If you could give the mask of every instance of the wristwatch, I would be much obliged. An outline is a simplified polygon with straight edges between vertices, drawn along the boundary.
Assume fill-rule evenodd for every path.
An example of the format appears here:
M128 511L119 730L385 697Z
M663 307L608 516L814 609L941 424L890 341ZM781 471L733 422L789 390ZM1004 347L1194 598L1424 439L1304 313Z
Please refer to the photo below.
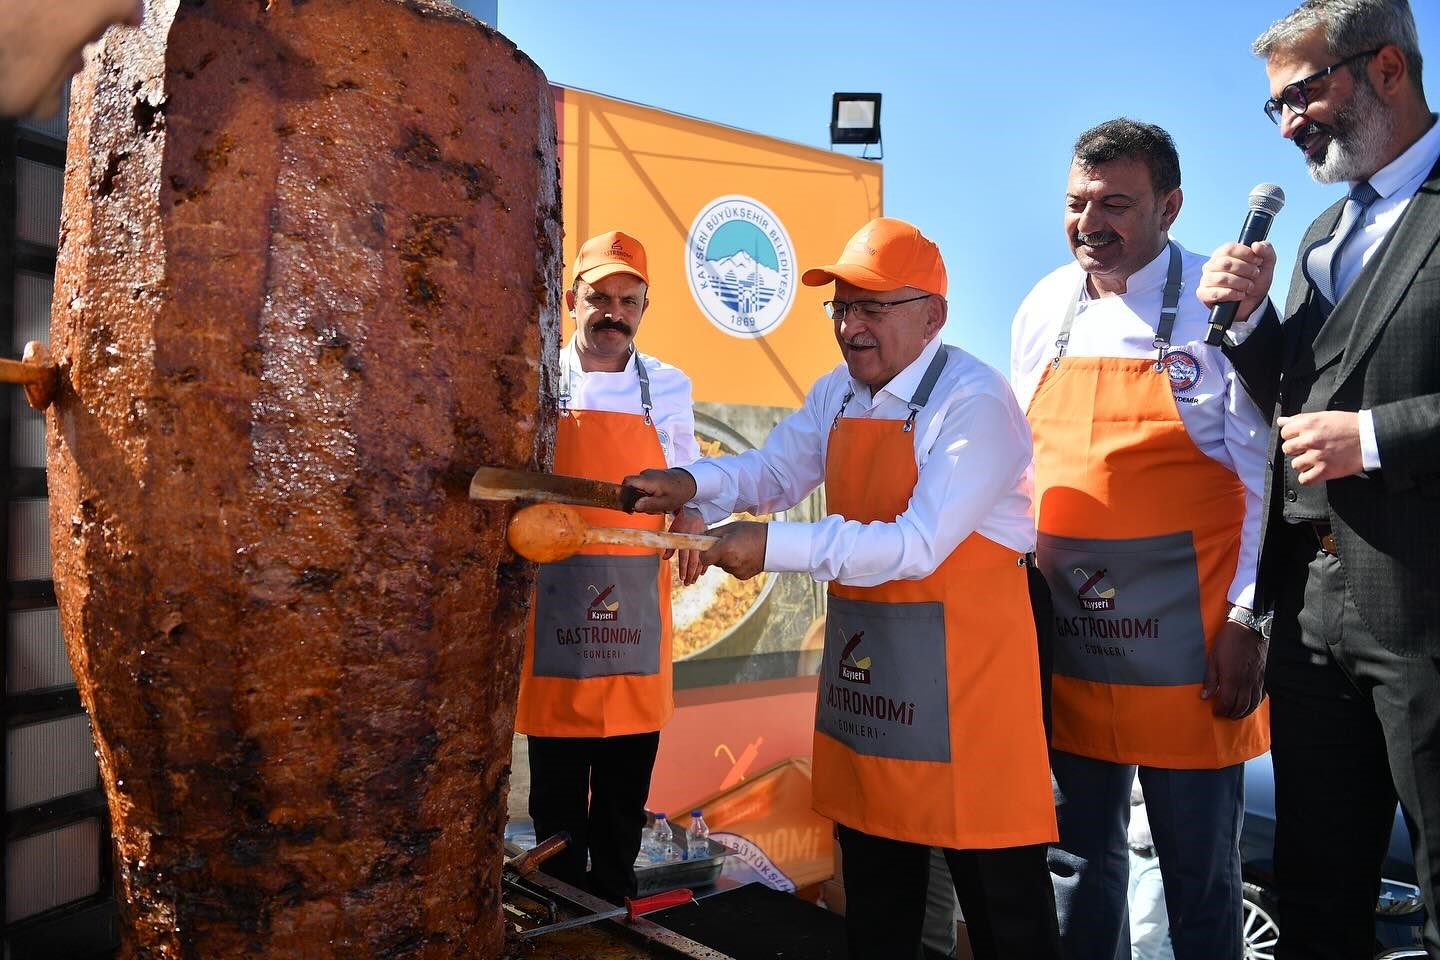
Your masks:
M1253 631L1266 640L1270 639L1273 616L1269 614L1257 614L1248 608L1237 605L1232 605L1227 614L1227 620L1243 626Z

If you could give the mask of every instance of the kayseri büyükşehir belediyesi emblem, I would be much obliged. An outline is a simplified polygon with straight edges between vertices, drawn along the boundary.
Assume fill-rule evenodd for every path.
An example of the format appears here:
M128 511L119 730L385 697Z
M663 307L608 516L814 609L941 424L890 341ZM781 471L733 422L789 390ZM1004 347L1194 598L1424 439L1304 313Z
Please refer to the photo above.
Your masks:
M796 268L791 239L774 213L753 198L737 195L720 197L703 207L687 233L686 272L692 294L708 319L725 333L742 338L752 338L771 333L784 320L795 298Z

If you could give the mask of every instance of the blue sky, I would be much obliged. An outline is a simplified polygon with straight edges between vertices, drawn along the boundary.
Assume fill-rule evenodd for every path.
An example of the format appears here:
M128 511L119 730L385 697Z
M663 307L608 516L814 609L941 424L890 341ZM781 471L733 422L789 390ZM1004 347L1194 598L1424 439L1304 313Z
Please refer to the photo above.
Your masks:
M1269 0L1214 0L1204 5L1156 0L1104 0L1087 5L1069 0L895 0L886 4L853 0L635 0L619 5L576 0L499 0L498 24L555 82L827 149L830 96L836 91L881 91L886 214L913 221L940 244L950 276L950 318L943 336L1008 372L1009 324L1019 302L1037 280L1069 257L1061 222L1070 148L1079 131L1121 114L1160 124L1173 135L1179 148L1185 203L1172 235L1190 249L1205 253L1238 235L1250 189L1264 180L1281 184L1289 199L1272 232L1286 278L1305 225L1343 191L1311 182L1296 149L1281 138L1260 108L1267 94L1263 65L1248 53L1251 40L1293 5ZM1432 107L1440 106L1440 1L1413 0Z

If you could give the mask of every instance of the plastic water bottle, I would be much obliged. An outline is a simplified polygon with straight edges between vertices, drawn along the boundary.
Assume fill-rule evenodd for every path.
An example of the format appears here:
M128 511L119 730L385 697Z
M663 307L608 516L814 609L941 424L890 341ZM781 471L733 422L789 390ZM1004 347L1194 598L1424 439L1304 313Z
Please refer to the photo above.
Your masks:
M674 842L674 835L665 813L660 812L655 814L655 824L653 834L658 855L654 859L659 861L679 859L679 854Z
M653 827L647 823L641 830L641 840L639 857L636 863L645 862L653 863L660 861L659 850L655 843Z
M687 849L686 858L691 860L706 859L710 856L709 841L710 830L703 817L702 810L696 809L691 812L691 822L687 832Z

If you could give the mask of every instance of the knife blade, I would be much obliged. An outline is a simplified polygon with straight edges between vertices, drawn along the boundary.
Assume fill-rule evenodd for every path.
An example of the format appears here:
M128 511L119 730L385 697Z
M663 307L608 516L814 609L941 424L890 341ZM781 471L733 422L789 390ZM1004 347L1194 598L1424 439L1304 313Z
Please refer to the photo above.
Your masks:
M584 916L521 931L517 936L523 940L623 916L629 921L634 922L643 914L695 901L692 891L683 887L636 900L626 897L624 905Z
M548 502L604 508L633 514L635 502L644 494L638 489L604 481L546 473L495 467L481 467L475 473L470 484L469 498L480 500Z

